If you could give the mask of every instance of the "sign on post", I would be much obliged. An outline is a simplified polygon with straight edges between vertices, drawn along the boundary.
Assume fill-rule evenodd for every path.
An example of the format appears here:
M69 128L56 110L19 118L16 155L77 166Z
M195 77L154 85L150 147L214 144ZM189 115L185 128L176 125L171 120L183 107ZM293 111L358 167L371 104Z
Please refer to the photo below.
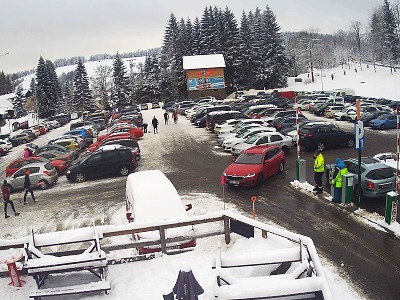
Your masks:
M361 121L357 121L355 124L355 149L357 150L361 150L363 149L364 139L364 131L363 122Z

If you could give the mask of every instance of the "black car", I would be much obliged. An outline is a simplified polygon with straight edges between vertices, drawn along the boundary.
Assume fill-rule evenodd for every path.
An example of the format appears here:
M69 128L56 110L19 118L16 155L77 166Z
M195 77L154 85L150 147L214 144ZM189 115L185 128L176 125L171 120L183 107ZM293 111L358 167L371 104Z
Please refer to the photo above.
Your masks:
M105 142L101 144L102 146L111 145L121 145L125 147L130 148L135 157L136 161L139 161L141 157L140 154L140 150L139 145L137 141L132 139L121 139L117 140L112 140Z
M313 112L315 115L319 116L323 116L327 107L332 105L332 103L324 103L317 105L317 107Z
M285 128L296 124L296 117L294 116L285 116L287 117L282 117L274 119L271 123L271 126L275 128L278 132L279 131ZM304 122L308 120L304 115L300 115L298 116L299 122Z
M66 174L67 180L78 182L78 183L83 182L87 179L117 174L125 177L137 167L136 161L131 149L123 147L125 148L115 148L107 150L99 150L82 156L74 163L69 167Z
M328 147L339 146L354 147L355 139L354 132L348 132L344 131L334 124L322 124L318 125L315 124L311 125L304 125L300 131L300 145L304 146L307 150L313 150L317 149L321 151L326 149Z

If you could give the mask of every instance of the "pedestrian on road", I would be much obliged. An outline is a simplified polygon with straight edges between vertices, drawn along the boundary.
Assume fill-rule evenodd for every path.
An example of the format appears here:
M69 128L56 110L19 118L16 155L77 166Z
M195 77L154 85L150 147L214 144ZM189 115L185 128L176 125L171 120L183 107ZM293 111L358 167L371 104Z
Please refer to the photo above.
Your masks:
M176 109L175 108L172 112L172 116L175 124L177 124L178 120L178 113Z
M165 124L166 126L169 122L169 116L168 112L166 112L164 114L164 118Z
M314 189L313 190L316 194L320 194L323 192L323 188L322 179L324 172L324 158L322 154L318 149L314 153L314 178L316 185Z
M28 158L32 156L31 153L27 147L25 149L24 147L24 152L23 156L24 158Z
M159 122L155 116L153 116L152 123L154 134L157 133L158 133L158 126Z
M147 123L143 123L142 125L143 133L147 133L148 131L147 130L148 124Z
M30 174L30 170L26 170L25 173L24 187L25 191L24 198L24 204L27 204L27 200L26 198L29 191L31 195L34 202L36 202L35 197L33 191L31 187L31 184L29 176Z
M348 172L347 168L343 162L340 158L336 158L336 164L332 178L331 184L335 187L334 188L333 202L337 203L341 203L342 189L342 181L343 175L347 174Z
M334 75L332 73L331 75L331 79L333 80L334 79Z
M21 213L17 213L15 209L14 204L10 199L10 192L9 188L7 184L7 180L3 180L2 191L3 200L4 206L5 218L9 218L11 216L7 215L7 208L8 204L10 205L13 211L15 216L21 215L19 214Z

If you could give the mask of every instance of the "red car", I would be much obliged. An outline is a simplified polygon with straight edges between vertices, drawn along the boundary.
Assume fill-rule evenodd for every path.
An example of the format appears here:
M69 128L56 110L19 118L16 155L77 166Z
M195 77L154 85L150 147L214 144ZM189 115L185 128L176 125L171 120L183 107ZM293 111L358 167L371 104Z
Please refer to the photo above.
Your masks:
M243 151L231 165L227 167L223 173L225 183L236 186L245 186L262 185L267 178L279 172L283 172L285 164L285 154L277 145L268 146L262 145L264 146L256 146Z
M37 156L32 156L34 157L25 158L21 158L11 162L7 167L6 170L6 177L10 177L11 176L18 170L22 167L31 163L34 162L40 161L41 162L46 162L50 161L51 165L56 168L57 172L61 174L67 170L69 166L69 163L65 161L61 160L50 160L46 158Z
M133 127L127 126L123 126L125 127L118 127L111 130L113 131L109 131L100 136L100 134L97 138L97 141L101 141L109 136L113 133L122 132L133 135L137 138L139 138L143 136L143 132L142 128Z
M118 133L114 133L110 135L106 138L100 141L98 140L92 144L88 147L87 152L92 152L99 148L102 145L107 141L113 140L126 139L131 139L136 140L136 137L133 135L128 133L122 132L123 133L119 132Z

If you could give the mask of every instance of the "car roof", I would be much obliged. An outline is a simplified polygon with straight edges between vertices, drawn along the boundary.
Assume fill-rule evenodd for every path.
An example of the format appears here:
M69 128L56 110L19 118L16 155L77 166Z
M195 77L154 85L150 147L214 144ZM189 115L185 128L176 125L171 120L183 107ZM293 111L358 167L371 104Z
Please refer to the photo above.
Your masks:
M372 157L362 157L361 160L361 164L366 166L369 168L388 168L388 166L376 158ZM344 160L344 162L349 161L358 164L358 159L354 158L352 158Z
M250 153L254 154L263 153L267 151L268 150L275 148L280 148L276 145L259 145L250 148L243 151L243 153Z

